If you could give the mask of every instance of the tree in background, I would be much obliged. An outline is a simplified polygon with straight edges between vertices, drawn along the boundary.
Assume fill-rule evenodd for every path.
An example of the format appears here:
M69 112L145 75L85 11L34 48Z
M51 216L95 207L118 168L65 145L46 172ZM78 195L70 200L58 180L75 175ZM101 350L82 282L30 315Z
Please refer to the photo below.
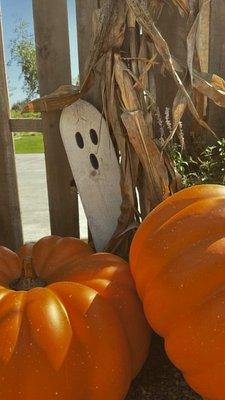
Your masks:
M12 65L13 62L15 62L20 66L21 70L21 78L23 78L24 82L23 88L26 94L26 100L30 100L31 98L36 97L39 91L38 76L37 72L36 57L34 38L33 35L28 32L29 23L22 21L17 24L14 32L16 37L11 41L10 46L10 56L9 65Z
M26 103L33 98L37 97L39 93L39 86L37 69L36 58L36 54L34 36L30 34L28 29L29 25L27 22L22 20L16 26L14 31L15 37L10 43L10 59L8 65L12 65L15 61L21 69L21 77L24 81L23 87L26 97L24 100L17 103L13 106L15 110L21 110ZM75 86L79 86L79 75L72 79L72 81ZM10 90L13 91L14 87Z

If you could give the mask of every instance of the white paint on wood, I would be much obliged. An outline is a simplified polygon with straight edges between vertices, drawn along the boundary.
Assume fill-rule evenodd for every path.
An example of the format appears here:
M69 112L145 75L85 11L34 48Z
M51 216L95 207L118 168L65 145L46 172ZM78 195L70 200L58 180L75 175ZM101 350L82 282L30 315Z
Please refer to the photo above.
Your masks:
M122 202L120 184L120 171L114 148L112 143L106 122L97 109L87 102L83 100L79 100L74 104L64 109L61 116L60 125L61 134L75 181L81 198L95 246L97 251L103 250L112 236L117 226L121 203Z

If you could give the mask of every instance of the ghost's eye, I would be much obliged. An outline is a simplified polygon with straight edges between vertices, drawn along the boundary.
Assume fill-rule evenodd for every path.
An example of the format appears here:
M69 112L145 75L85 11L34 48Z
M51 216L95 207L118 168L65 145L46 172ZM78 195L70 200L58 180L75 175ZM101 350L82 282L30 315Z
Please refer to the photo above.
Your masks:
M84 148L84 141L82 136L80 132L77 132L75 135L76 142L79 148L82 149Z
M99 163L97 158L94 154L90 154L90 161L93 168L97 170L98 168L99 170Z
M90 132L90 137L93 144L96 145L98 144L98 136L95 130L93 129L91 129Z

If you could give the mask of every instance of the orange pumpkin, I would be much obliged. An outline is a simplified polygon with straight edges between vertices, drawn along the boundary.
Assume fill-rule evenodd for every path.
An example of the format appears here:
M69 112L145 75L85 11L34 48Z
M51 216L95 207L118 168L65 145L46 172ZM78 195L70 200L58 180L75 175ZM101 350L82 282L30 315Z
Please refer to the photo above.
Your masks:
M75 238L61 238L57 236L42 238L38 243L23 246L17 254L0 246L0 398L6 400L107 400L120 400L124 398L132 380L141 368L147 356L149 344L149 329L142 310L142 306L137 297L127 263L114 255L103 253L95 254L87 244Z
M225 238L225 187L217 185L203 185L186 189L169 198L157 207L146 219L137 232L132 244L130 255L130 262L133 275L149 322L156 332L165 338L165 345L167 353L176 366L182 370L187 381L204 398L210 400L225 400L225 394Z

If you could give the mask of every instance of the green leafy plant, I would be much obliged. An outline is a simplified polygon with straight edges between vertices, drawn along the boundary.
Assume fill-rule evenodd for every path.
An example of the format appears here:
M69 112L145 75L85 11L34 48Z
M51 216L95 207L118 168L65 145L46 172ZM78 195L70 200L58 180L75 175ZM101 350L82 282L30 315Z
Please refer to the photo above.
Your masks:
M183 185L186 187L199 184L208 184L212 183L219 184L225 184L225 139L220 139L214 144L216 145L206 147L199 157L194 158L185 153L185 151L182 151L181 146L177 144L171 144L168 150L177 170L181 176Z

